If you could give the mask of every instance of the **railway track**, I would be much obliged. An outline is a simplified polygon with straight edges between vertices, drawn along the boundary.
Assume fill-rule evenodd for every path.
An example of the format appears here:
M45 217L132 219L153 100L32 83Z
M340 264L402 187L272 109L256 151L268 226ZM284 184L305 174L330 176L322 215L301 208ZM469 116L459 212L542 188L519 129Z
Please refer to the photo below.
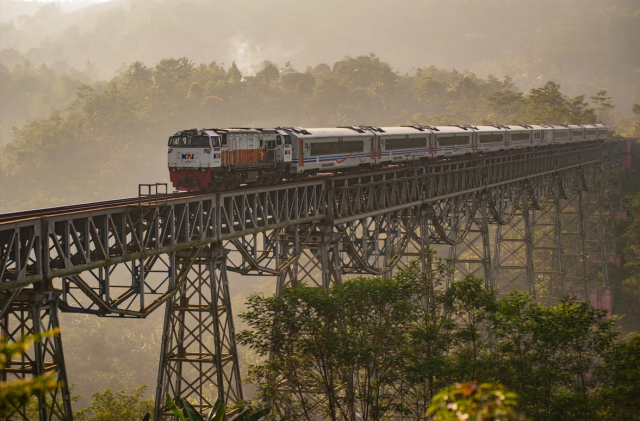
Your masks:
M49 216L54 216L78 212L88 211L125 206L137 205L150 200L154 201L159 200L171 200L199 195L208 194L206 193L171 193L161 195L142 197L136 197L117 199L105 201L84 203L47 208L20 211L0 214L0 224L17 222L23 220L38 218Z

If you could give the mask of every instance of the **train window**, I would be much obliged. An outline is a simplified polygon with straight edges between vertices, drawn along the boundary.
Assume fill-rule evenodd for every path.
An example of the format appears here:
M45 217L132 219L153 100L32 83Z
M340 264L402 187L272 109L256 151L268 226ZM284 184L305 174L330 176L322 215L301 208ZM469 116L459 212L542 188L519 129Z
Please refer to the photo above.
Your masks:
M221 133L221 144L222 146L226 146L228 143L228 134L223 133L222 135Z
M511 141L528 141L531 139L530 134L531 133L511 133L510 136Z
M286 135L285 134L284 139L286 145L290 145L291 143L291 139L290 135Z
M534 132L534 139L537 140L541 139L541 132Z
M467 136L447 136L445 137L439 137L437 138L439 146L449 146L464 145L469 144L469 137Z
M192 136L190 140L191 140L191 146L194 147L210 147L209 138L208 136Z
M310 155L312 156L336 154L347 154L352 153L363 152L364 141L347 141L345 142L333 142L311 143L310 146Z
M276 138L276 144L278 145L282 145L282 138L279 134Z
M174 136L169 138L169 146L173 146L182 147L188 146L188 138L185 136Z
M220 137L216 136L214 137L212 137L211 140L214 147L219 147L220 145Z
M564 131L557 131L553 133L556 138L564 138L568 137L568 132Z
M490 134L488 135L481 135L480 134L478 143L482 144L491 143L498 143L503 142L504 138L502 134Z
M388 150L411 149L418 148L425 148L427 139L425 138L402 138L398 139L385 139L384 141L385 149Z
M581 137L583 136L583 132L581 131L572 131L572 136L577 137Z

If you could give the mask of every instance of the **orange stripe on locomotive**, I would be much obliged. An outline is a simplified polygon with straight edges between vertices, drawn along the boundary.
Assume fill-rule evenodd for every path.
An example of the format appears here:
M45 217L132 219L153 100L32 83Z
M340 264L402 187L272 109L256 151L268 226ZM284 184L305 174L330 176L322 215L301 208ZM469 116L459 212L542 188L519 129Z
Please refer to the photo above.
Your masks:
M266 158L266 154L263 148L258 149L239 149L228 151L223 151L222 154L221 161L223 166L227 166L244 165L254 164L258 163L265 162Z

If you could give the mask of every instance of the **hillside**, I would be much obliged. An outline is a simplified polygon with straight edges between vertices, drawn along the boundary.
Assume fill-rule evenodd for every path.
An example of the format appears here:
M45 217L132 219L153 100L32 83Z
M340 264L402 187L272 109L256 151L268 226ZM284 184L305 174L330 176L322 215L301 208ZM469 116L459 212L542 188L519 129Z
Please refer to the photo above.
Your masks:
M294 67L303 69L321 62L332 63L346 55L355 56L375 51L380 57L396 66L400 73L423 66L471 70L483 77L509 75L520 89L527 90L552 79L563 85L570 95L593 94L600 89L608 90L616 104L627 111L640 96L640 9L636 0L564 0L493 0L480 2L469 0L399 0L390 14L387 1L379 0L341 2L337 0L293 1L238 0L233 2L194 0L114 0L93 5L71 13L63 13L53 5L44 7L34 16L0 26L0 49L14 48L34 63L64 61L76 69L83 69L88 59L94 64L100 78L107 78L124 63L136 62L154 63L163 58L186 56L197 62L237 63L243 73L255 73L254 66L267 59L280 64L290 61Z

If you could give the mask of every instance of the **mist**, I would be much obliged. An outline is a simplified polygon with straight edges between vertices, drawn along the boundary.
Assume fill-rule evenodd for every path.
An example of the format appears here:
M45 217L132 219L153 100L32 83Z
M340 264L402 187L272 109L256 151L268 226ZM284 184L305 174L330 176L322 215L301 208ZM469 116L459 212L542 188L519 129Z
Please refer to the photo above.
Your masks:
M424 65L475 72L480 77L510 75L520 89L526 90L552 79L564 86L568 94L593 94L599 89L607 89L616 103L626 108L640 96L640 31L638 2L633 0L564 0L493 0L480 2L469 0L398 0L391 5L383 0L325 1L266 0L211 1L149 0L113 0L65 13L56 3L44 4L36 14L0 25L0 50L14 49L34 63L53 63L63 61L77 69L84 69L89 60L96 70L95 77L107 79L124 64L139 60L150 65L166 57L187 57L197 62L236 63L244 74L255 73L255 66L266 59L283 66L288 61L298 70L324 62L331 64L346 56L375 53L402 74ZM15 58L7 59L5 53L0 60L8 67Z

